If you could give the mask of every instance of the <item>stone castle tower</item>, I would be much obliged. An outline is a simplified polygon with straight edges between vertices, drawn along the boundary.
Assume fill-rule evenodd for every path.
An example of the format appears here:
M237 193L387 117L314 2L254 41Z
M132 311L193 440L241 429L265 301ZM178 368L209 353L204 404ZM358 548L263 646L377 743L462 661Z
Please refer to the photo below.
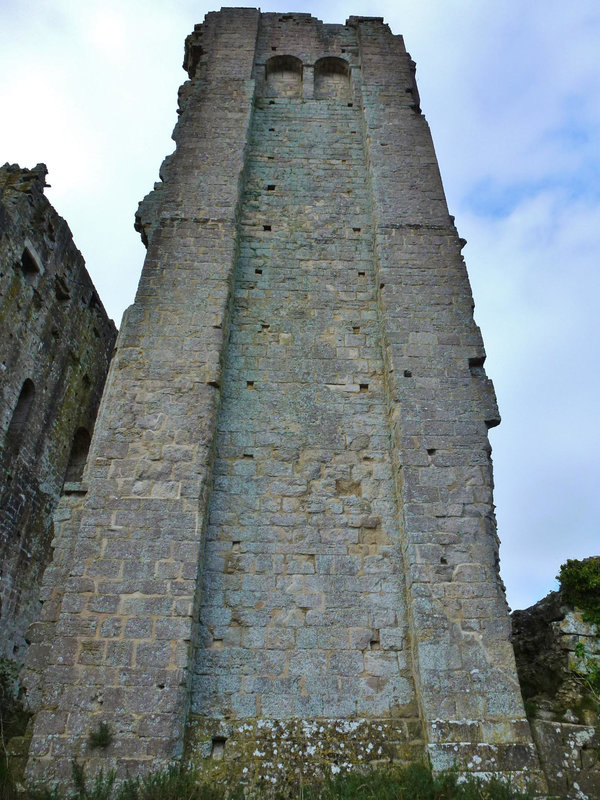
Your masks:
M379 18L351 17L345 25L326 25L308 15L231 8L209 14L187 39L175 152L162 164L161 181L141 205L136 224L149 248L137 296L123 321L81 486L61 502L53 565L45 573L43 617L30 638L29 701L37 711L29 767L31 777L67 777L72 757L136 772L182 757L219 774L274 777L287 771L429 757L434 767L540 777L516 676L505 599L499 578L488 429L499 422L494 393L483 367L485 356L457 232L449 215L427 124L420 111L413 64L401 40ZM114 740L106 750L90 749L86 739L102 720L110 724Z

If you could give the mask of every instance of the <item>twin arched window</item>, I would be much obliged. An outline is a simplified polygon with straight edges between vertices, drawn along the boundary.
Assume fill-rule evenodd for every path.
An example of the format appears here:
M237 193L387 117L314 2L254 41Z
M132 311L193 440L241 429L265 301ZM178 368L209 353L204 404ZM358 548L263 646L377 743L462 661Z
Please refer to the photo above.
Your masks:
M280 55L271 57L267 62L265 68L265 97L301 98L303 94L303 65L301 60L295 56L285 55ZM350 72L348 62L341 58L335 57L325 57L318 60L314 66L314 99L328 99L345 100L350 98Z

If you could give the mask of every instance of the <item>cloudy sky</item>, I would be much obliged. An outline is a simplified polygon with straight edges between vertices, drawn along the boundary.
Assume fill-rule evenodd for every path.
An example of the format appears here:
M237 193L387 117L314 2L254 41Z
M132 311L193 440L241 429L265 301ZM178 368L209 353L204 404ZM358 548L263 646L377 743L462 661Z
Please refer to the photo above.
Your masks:
M450 207L461 235L470 242L464 250L488 355L486 370L495 383L504 423L492 433L503 576L512 608L524 608L557 586L554 579L563 560L599 554L598 394L600 388L598 318L600 237L600 3L596 0L400 0L364 5L335 0L324 6L307 0L292 4L263 3L262 11L305 11L329 22L343 23L350 14L383 16L395 33L402 33L416 65L423 110L431 126ZM181 68L184 38L213 6L197 0L0 0L0 160L31 167L42 160L49 167L49 199L67 220L107 310L118 323L124 308L132 302L145 253L132 222L138 201L153 187L162 158L174 148L170 136L175 120L177 88L185 77Z

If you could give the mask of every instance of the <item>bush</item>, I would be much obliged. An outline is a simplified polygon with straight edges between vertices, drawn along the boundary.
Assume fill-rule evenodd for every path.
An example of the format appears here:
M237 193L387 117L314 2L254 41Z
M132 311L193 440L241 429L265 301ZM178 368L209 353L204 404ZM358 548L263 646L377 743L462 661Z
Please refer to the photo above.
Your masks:
M585 621L600 625L600 555L582 560L569 559L562 565L558 577L564 601L568 604L581 610Z

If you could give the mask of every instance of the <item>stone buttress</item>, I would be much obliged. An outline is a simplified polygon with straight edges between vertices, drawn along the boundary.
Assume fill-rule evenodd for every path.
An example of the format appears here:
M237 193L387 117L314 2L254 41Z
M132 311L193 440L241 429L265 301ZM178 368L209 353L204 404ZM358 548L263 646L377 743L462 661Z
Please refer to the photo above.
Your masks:
M30 777L67 777L73 755L120 772L151 769L181 757L218 779L271 780L383 761L405 763L428 756L436 770L457 764L462 770L543 781L521 702L498 563L488 428L499 422L493 389L483 370L485 356L457 233L447 209L428 127L420 111L413 66L402 42L377 18L351 17L346 25L325 25L308 15L227 9L210 14L188 39L175 152L164 162L160 182L141 205L136 223L149 249L138 293L123 322L85 474L87 494L67 509L55 541L55 567L47 573L43 635L29 662L30 698L37 711L29 768ZM106 750L91 750L85 742L101 721L109 722L114 740Z

